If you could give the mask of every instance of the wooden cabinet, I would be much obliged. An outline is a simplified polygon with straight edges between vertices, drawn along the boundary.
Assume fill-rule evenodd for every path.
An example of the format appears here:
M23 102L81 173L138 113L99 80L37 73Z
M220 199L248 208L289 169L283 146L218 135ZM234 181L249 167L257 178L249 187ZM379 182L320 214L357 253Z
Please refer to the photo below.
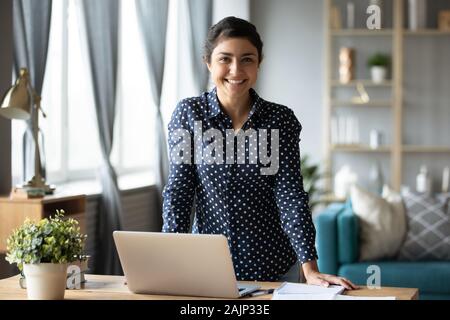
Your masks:
M55 214L57 210L64 210L66 218L72 218L78 221L82 233L86 233L86 219L85 215L86 207L86 195L53 195L38 199L11 199L7 197L0 198L0 253L6 253L6 240L13 230L21 226L27 217L37 221Z

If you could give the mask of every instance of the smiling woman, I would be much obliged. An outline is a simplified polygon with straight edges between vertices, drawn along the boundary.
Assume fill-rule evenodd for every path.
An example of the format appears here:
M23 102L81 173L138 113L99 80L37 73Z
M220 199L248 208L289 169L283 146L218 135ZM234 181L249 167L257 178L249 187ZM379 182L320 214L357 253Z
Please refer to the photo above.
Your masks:
M196 213L192 229L193 233L222 234L227 237L237 279L242 280L275 281L282 279L286 281L297 281L300 277L299 262L308 283L327 286L331 283L341 284L349 290L355 286L345 279L319 273L316 262L315 233L308 201L308 194L304 191L301 174L299 145L301 126L292 110L287 107L261 99L252 87L256 82L261 61L263 44L254 25L239 18L227 17L210 28L205 45L204 58L216 88L199 96L179 101L169 124L169 145L172 156L177 153L180 133L196 141L186 152L193 160L180 162L171 156L170 172L168 182L164 190L163 232L190 232L190 217L194 196L196 200ZM277 159L277 170L264 174L262 161L248 161L255 157L256 149L252 148L251 135L245 134L245 149L238 153L239 145L238 137L244 132L278 133L270 137L270 146L259 140L257 148L268 152ZM224 152L219 158L227 160L205 164L197 159L198 155L197 149L210 142L212 138L216 157L218 152ZM212 136L202 137L198 133L209 131L228 139L216 139Z

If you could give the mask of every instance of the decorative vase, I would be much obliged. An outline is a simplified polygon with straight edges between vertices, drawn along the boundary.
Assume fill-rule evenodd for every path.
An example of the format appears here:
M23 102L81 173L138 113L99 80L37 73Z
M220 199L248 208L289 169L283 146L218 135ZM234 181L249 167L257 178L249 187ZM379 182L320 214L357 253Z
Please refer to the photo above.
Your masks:
M371 169L370 170L370 174L369 179L370 177L370 184L369 188L373 193L381 196L383 188L384 182L384 178L382 172L381 166L379 162L380 161L375 161L372 165Z
M347 12L347 26L345 26L349 29L353 29L355 26L355 4L351 1L349 2L348 2L346 6Z
M334 193L337 198L341 198L343 199L347 197L350 193L350 189L353 185L357 183L358 178L356 173L351 169L349 165L345 165L336 173L334 181Z
M426 27L426 19L427 11L426 9L427 5L426 0L409 0L408 3L409 9L408 13L409 13L408 17L409 19L409 29L412 30L425 29Z
M371 70L371 77L373 82L376 83L381 83L385 81L387 76L387 68L382 66L372 66L370 70Z
M39 263L37 264L23 264L24 269L23 269L27 285L27 295L29 300L60 300L64 299L67 277L67 264L45 263Z
M352 48L346 47L342 47L341 49L340 47L339 58L339 79L341 83L349 83L354 77L354 72L353 68L354 62L354 49Z
M420 169L420 171L416 178L416 191L420 193L431 194L432 192L432 182L431 177L428 171L428 169L426 165L422 165Z

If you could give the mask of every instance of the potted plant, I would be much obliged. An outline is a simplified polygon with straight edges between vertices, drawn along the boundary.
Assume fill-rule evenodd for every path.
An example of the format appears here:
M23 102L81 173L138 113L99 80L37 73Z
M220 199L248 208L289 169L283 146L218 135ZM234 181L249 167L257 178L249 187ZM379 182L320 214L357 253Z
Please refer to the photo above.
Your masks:
M65 294L68 264L80 260L83 252L86 236L81 234L77 221L73 219L64 219L64 210L57 210L55 216L43 219L39 222L35 222L27 219L22 226L12 232L7 241L7 253L6 260L10 263L16 263L20 271L24 274L27 285L27 294L29 299L63 299Z
M372 81L375 83L380 83L386 80L387 76L388 69L390 62L390 58L387 54L377 53L368 58L368 65L370 69Z
M319 203L319 196L323 195L324 193L318 185L319 181L324 177L319 171L319 165L310 163L310 159L308 155L303 155L301 158L301 174L302 174L304 190L308 193L309 197L309 205L312 212L315 206Z

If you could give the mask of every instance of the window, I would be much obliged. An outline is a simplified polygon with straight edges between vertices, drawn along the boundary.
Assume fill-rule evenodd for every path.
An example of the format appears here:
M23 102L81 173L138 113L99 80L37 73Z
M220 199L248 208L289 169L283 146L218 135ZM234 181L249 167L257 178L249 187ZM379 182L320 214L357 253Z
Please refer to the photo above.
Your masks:
M45 139L45 147L47 175L47 181L51 183L61 183L69 181L85 179L94 179L101 161L101 154L87 51L87 45L82 17L81 0L62 0L52 2L52 18L46 71L42 93L42 107L48 115L47 119L40 118L40 127ZM147 71L145 54L138 27L134 1L121 1L119 40L117 99L114 142L111 160L119 176L135 173L151 173L155 160L151 153L156 147L154 131L155 125L155 113ZM22 136L25 126L23 122L13 120L13 180L15 184L22 182Z

